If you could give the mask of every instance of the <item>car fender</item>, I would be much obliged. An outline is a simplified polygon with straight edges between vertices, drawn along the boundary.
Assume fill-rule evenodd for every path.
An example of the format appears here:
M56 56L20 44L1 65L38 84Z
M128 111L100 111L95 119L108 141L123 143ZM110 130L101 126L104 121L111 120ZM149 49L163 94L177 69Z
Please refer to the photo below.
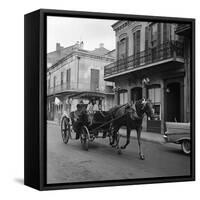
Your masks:
M177 144L181 144L184 140L189 140L190 142L190 138L188 137L183 137L181 138L180 138L177 140L176 141Z

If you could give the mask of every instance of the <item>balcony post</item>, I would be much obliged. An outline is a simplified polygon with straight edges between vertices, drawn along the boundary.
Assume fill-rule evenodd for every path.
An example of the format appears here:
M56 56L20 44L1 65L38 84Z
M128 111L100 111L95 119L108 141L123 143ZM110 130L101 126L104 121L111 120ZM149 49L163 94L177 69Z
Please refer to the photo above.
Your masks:
M164 134L165 130L165 89L164 80L161 80L160 84L161 90L160 89L161 93L160 96L161 94L161 134Z

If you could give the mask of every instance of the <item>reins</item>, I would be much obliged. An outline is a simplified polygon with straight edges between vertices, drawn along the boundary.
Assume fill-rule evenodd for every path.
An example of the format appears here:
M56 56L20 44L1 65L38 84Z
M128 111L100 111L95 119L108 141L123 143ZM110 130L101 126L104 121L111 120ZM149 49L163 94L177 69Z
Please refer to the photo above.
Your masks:
M107 125L108 124L112 123L112 122L117 120L123 117L129 113L127 113L119 117L113 119L105 123L90 131L90 132L94 132L98 129Z

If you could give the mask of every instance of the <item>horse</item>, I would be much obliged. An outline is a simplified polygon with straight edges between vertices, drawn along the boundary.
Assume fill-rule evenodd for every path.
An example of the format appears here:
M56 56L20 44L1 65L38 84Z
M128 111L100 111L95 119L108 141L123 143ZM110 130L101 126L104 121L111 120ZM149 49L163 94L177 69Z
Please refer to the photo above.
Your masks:
M139 157L141 160L145 160L144 155L142 151L141 142L141 140L142 122L145 114L152 119L153 115L152 105L150 101L143 98L143 99L136 101L134 109L133 106L129 104L125 104L121 106L117 106L111 109L109 112L113 113L113 119L114 119L112 123L113 131L113 140L111 144L114 148L115 146L121 153L121 149L125 149L130 142L130 136L131 130L135 129L137 133L137 137L139 148ZM126 134L126 142L123 146L119 147L119 135L117 134L119 130L122 126L126 126L127 131Z

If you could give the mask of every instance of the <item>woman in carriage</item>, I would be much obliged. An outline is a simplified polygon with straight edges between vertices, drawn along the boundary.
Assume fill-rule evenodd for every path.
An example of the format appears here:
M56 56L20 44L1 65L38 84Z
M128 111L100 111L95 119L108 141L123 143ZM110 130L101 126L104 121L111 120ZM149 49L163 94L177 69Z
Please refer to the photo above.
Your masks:
M83 101L80 101L79 105L78 103L77 106L77 110L73 112L70 114L71 116L73 128L76 133L76 139L79 139L80 135L80 129L82 125L88 125L88 116L86 112L86 107L84 103L83 105Z

